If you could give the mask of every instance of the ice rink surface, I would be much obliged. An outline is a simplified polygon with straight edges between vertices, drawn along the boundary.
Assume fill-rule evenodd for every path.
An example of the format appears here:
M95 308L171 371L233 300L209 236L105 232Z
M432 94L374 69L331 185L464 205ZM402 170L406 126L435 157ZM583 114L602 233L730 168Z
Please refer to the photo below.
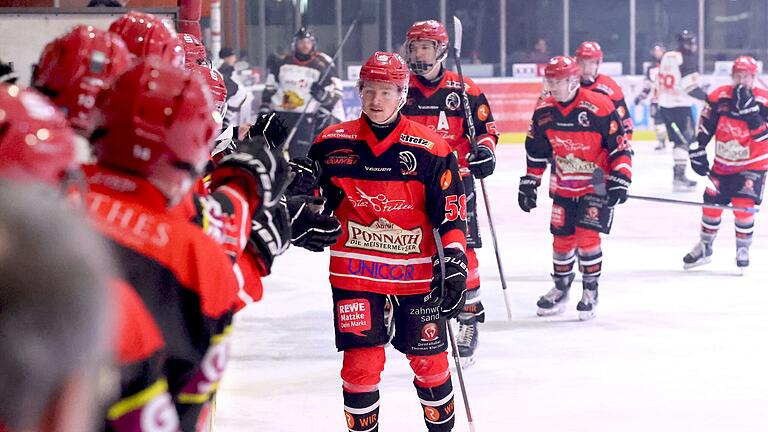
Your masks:
M735 265L735 245L732 214L724 214L711 265L688 271L682 270L682 258L697 241L701 209L631 200L617 208L612 234L603 239L604 264L596 319L579 323L575 307L581 295L580 278L574 283L568 308L562 316L543 318L535 316L537 298L551 288L551 237L548 227L551 204L544 185L539 191L539 208L526 215L517 206L517 183L525 168L523 145L500 145L496 173L486 180L501 248L513 318L508 322L482 201L478 205L485 247L478 251L487 321L481 327L477 364L464 372L477 431L561 431L610 432L687 431L768 431L768 269L768 218L758 213L749 271L741 277ZM214 432L277 431L345 431L340 377L341 355L334 349L331 295L327 275L328 255L293 248L277 260L273 274L264 280L264 300L245 309L237 319L230 362L218 398ZM380 431L426 431L408 363L403 355L389 347L381 385ZM690 193L672 193L672 150L656 152L651 142L635 143L634 178L630 193L700 201L702 188ZM457 418L455 432L469 429L455 378Z

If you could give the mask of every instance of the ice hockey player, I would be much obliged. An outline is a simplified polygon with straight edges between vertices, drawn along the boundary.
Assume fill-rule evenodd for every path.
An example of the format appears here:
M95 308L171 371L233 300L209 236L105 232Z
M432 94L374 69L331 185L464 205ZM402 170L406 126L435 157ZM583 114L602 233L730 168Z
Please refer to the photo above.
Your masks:
M163 369L184 431L195 430L200 411L212 394L225 366L228 337L238 286L230 260L220 245L186 220L170 214L169 209L179 202L198 178L209 159L212 137L219 127L212 114L214 108L205 84L194 74L164 63L155 56L138 61L114 82L111 88L100 95L96 107L100 112L92 139L97 162L83 167L87 188L84 205L99 231L110 240L127 281L134 287L158 324L166 343L167 354L164 358Z
M456 153L459 163L459 168L467 197L467 254L469 272L467 283L467 300L462 313L458 316L459 326L457 342L462 363L466 365L472 364L478 343L478 323L484 322L485 316L480 293L480 279L476 249L482 246L477 218L477 203L474 178L482 179L492 174L496 163L494 151L498 140L498 134L487 98L478 85L465 76L465 84L476 133L477 149L473 152L470 145L461 94L460 81L457 73L446 69L444 64L448 53L448 33L442 24L434 20L415 22L408 31L405 44L406 56L411 72L408 99L401 112L410 119L428 126L440 135Z
M765 125L768 118L768 91L754 86L758 67L756 60L748 56L741 56L736 59L732 67L732 85L721 86L709 94L700 118L697 138L698 146L690 150L691 166L696 173L703 176L709 175L715 189L708 186L703 195L704 203L750 208L758 206L762 201L763 191L768 163L768 130ZM686 269L709 263L711 259L713 242L720 226L722 209L703 208L700 242L684 258L684 265ZM741 270L749 266L749 254L754 228L754 213L735 210L736 264ZM707 157L706 147L713 138L716 145L714 163L711 169Z
M643 88L640 94L637 95L634 101L635 107L650 96L650 119L653 121L658 143L654 150L662 150L666 148L667 133L666 128L659 112L658 101L658 88L659 82L658 78L659 66L659 62L665 51L664 45L659 42L654 45L650 52L651 56L651 62L644 75Z
M415 376L414 383L429 431L450 431L454 424L454 397L448 366L446 320L457 316L463 308L467 274L466 241L466 200L456 158L445 141L429 128L399 114L408 94L409 72L406 62L396 53L376 52L361 68L358 88L362 102L362 115L357 119L329 127L318 136L308 155L321 165L320 189L327 200L325 212L333 211L343 227L343 234L331 248L330 275L333 297L336 348L343 352L342 378L345 416L349 431L378 431L379 392L378 386L385 361L384 347L388 340L384 309L388 298L392 302L394 329L393 347L407 356ZM445 274L441 274L436 240L444 251ZM433 228L439 231L439 240L433 237ZM441 280L445 281L445 291L440 288Z
M633 121L628 110L622 89L613 79L606 75L599 73L599 67L603 60L603 52L599 44L593 41L585 41L580 44L576 51L576 60L580 68L580 83L583 88L604 94L612 100L619 116L622 120L625 133L631 141L634 127Z
M292 52L276 59L271 59L262 99L261 112L273 110L279 113L289 130L294 126L305 109L307 113L288 146L290 159L306 156L315 134L333 121L334 116L340 120L344 117L336 108L342 96L342 84L338 77L338 73L331 57L317 49L317 43L314 34L305 27L301 27L294 35L292 45ZM318 82L328 68L331 68L322 82Z
M695 34L685 30L678 34L678 50L667 51L661 58L658 75L659 82L658 93L659 113L665 124L668 137L674 142L673 155L674 164L673 173L673 188L677 191L692 190L698 182L687 178L685 173L688 157L688 148L695 138L694 125L692 110L693 98L703 101L707 98L705 91L700 87L697 61L694 56L698 48Z
M540 101L534 112L525 144L527 159L527 174L520 179L518 203L526 213L536 207L537 190L549 160L554 158L555 182L550 228L554 236L553 251L554 280L555 286L537 301L538 315L543 316L558 314L564 311L574 277L573 267L578 257L583 283L583 294L577 308L581 320L593 319L598 301L598 281L602 268L601 233L608 234L612 225L614 206L626 201L632 174L631 146L623 131L622 121L609 97L579 87L579 68L574 58L559 56L552 58L545 68L545 85L551 96ZM596 195L592 182L594 171L599 169L607 173L607 198Z
M110 24L109 32L117 34L122 38L130 52L140 58L150 55L157 55L165 62L177 67L182 67L184 62L184 52L182 44L175 30L159 17L146 13L134 11L130 11Z

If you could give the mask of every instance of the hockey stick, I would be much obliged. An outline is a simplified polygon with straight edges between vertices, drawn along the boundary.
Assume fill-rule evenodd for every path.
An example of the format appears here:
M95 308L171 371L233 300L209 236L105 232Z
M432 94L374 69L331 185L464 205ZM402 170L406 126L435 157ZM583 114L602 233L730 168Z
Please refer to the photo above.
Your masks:
M468 131L471 148L474 153L477 149L476 134L471 110L463 76L461 65L461 47L463 30L461 21L455 16L453 17L454 33L454 41L453 52L461 89L463 104L463 109ZM493 221L487 190L485 186L484 179L479 179L493 244L502 287L504 300L507 313L508 320L512 320L512 315L507 292L507 288L505 276L503 269L495 227Z
M671 204L699 207L702 208L707 208L755 213L759 212L759 207L741 207L726 205L703 203L657 197L633 195L628 194L627 197L632 199ZM605 175L602 169L597 168L592 175L592 183L596 194L600 196L605 196L607 193L605 186L604 179Z
M350 25L346 33L333 56L332 61L324 71L317 82L321 83L325 81L330 73L331 67L335 65L336 60L362 15L362 8L356 17ZM309 101L305 105L304 109L296 122L291 129L285 141L284 150L288 150L291 142L297 132L299 126L308 113Z
M469 426L470 432L474 432L475 430L467 393L464 381L462 368L459 356L456 339L450 321L452 320L446 320L446 324L458 378ZM443 299L446 294L445 281L445 256L438 228L433 228L433 235L440 264L441 275L440 284L440 290Z

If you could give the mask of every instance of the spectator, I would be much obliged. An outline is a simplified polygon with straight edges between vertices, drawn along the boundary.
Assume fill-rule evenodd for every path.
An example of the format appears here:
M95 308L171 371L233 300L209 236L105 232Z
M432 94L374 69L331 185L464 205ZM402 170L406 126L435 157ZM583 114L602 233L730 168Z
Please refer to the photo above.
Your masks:
M51 191L31 186L3 183L0 187L0 276L3 286L0 292L0 419L0 431L93 431L95 409L110 395L98 393L97 379L106 375L99 372L108 349L108 337L112 328L109 292L106 275L111 270L103 244L86 228L87 224Z
M551 57L546 39L540 37L535 44L533 50L527 54L526 62L532 63L543 64L548 62Z

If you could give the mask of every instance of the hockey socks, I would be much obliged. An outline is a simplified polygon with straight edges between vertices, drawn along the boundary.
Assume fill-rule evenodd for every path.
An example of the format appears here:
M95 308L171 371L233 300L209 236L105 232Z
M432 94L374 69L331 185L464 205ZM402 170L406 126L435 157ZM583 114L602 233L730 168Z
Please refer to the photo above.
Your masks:
M357 393L348 392L343 390L344 410L347 425L349 432L378 432L379 400L379 390L369 392Z
M422 387L415 381L414 384L423 409L425 422L429 432L447 432L453 429L455 420L454 411L455 407L452 383L449 378L445 383L437 386L428 388Z

